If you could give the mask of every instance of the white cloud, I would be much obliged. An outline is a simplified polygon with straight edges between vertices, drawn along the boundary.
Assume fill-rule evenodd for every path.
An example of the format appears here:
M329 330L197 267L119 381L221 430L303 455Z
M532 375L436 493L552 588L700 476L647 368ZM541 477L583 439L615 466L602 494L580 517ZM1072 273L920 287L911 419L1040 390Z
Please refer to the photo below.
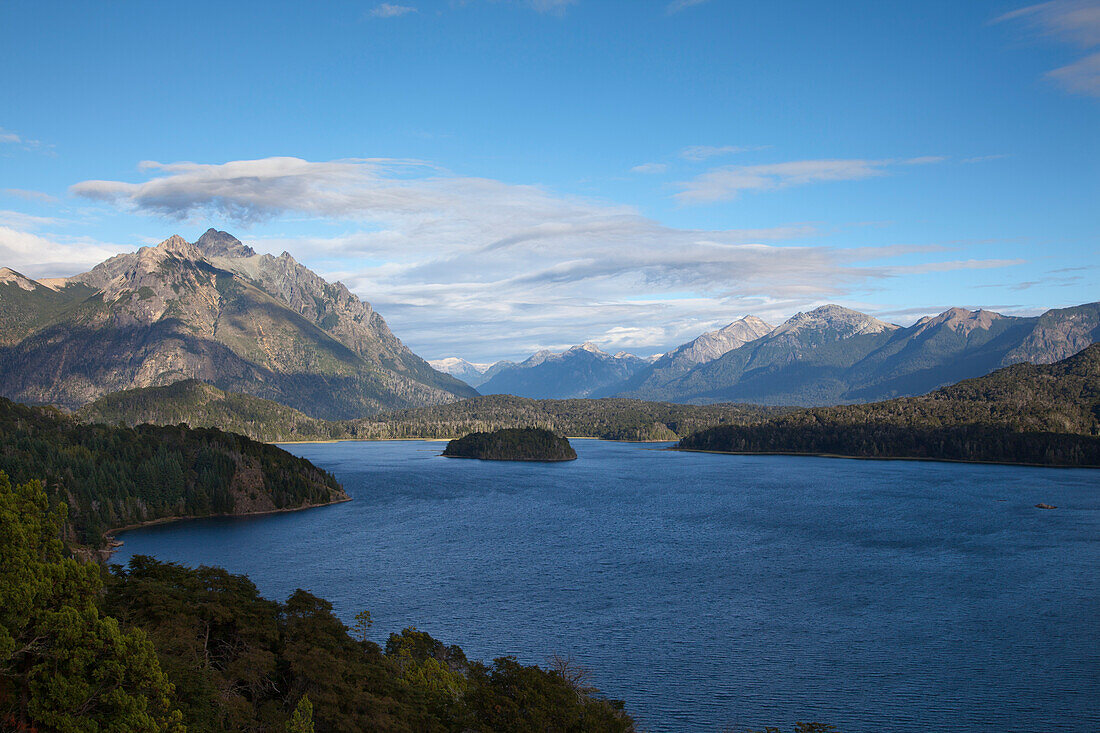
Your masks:
M673 14L694 6L702 4L710 0L675 0L669 4L666 9L669 14Z
M53 203L57 201L57 198L47 193L32 190L13 188L5 188L2 192L6 195L20 198L26 200L36 201L46 203Z
M999 16L993 22L1022 21L1044 36L1084 49L1093 49L1100 46L1100 0L1054 0L1053 1L1025 7ZM1045 75L1070 92L1091 96L1100 97L1100 52L1094 52L1072 63L1049 72Z
M754 148L726 145L728 146L690 146L683 149L680 153L680 157L693 161L701 161L713 157L739 153L748 151Z
M902 164L909 165L929 164L945 160L938 155L904 160L827 159L795 161L780 163L743 166L727 166L711 170L680 184L681 191L674 196L679 202L687 204L716 202L734 199L743 191L762 190L773 190L812 183L857 180L883 175L889 166Z
M666 164L658 163L648 163L631 167L630 172L638 174L659 174L665 172L668 166Z
M577 3L578 0L528 0L531 7L537 11L543 13L554 12L558 13L563 12L566 7Z
M245 238L257 251L278 253L284 250L372 302L410 346L428 358L458 354L478 362L520 356L539 348L592 339L615 348L667 348L749 312L771 318L825 299L836 299L894 273L878 260L931 250L915 246L845 249L791 243L817 235L814 225L796 223L772 228L712 230L672 228L644 216L632 207L555 194L542 188L454 175L424 162L370 159L312 162L292 157L213 164L181 163L144 165L154 177L143 182L88 181L72 186L73 193L137 212L196 222L196 229L304 214L345 230L336 236ZM802 177L816 178L827 174L803 172ZM785 180L798 178L788 169Z
M1068 91L1084 95L1100 97L1100 52L1085 57L1074 63L1048 72L1046 76L1052 79Z
M18 146L26 150L33 150L43 147L42 141L27 138L19 134L0 127L0 144L9 144Z
M387 3L381 3L369 12L370 16L378 18L391 18L418 12L415 7L399 5Z
M9 225L21 221L11 217L0 217L0 266L7 266L32 278L64 276L89 269L100 262L118 253L122 247L98 242L85 238L59 238L38 235ZM47 220L29 222L22 220L23 224L38 224ZM6 215L15 212L1 212Z

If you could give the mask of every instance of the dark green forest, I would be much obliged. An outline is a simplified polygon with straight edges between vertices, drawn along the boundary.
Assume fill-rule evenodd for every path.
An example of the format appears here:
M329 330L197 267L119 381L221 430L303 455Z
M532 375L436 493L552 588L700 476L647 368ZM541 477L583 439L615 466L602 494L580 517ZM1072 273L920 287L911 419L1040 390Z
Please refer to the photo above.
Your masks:
M607 700L585 685L583 670L564 660L548 671L504 656L488 664L468 660L458 646L447 646L413 627L390 636L384 648L368 639L369 613L361 612L351 630L333 614L331 603L298 589L284 604L262 598L249 578L211 567L192 569L139 556L123 569L68 558L61 538L67 508L50 500L39 481L15 485L0 471L0 729L27 731L292 731L358 732L363 731L521 731L626 732L635 728L620 702Z
M332 475L278 448L214 429L192 429L182 426L124 428L85 424L52 408L29 407L0 398L0 467L17 483L41 478L52 501L69 505L67 539L94 549L103 545L106 530L132 524L173 517L269 511L323 504L348 498Z
M749 405L713 405L699 406L616 398L600 399L539 400L503 395L480 397L439 405L387 413L356 420L328 421L312 418L296 410L259 397L224 392L194 379L162 387L135 389L111 394L80 409L76 414L82 420L94 423L136 425L144 423L173 425L183 422L192 426L217 427L268 442L304 440L438 438L450 439L473 432L490 432L497 429L526 427L547 429L562 435L616 440L671 441L707 427L724 424L749 424L785 411L781 409Z
M475 432L449 442L442 454L443 456L489 460L526 461L567 461L576 459L577 455L567 439L542 428L507 428L489 432Z
M807 453L879 458L898 457L1033 464L1059 466L1100 466L1100 344L1095 344L1074 356L1051 365L1018 364L920 396L867 404L797 410L754 425L713 427L682 439L677 448L744 453Z

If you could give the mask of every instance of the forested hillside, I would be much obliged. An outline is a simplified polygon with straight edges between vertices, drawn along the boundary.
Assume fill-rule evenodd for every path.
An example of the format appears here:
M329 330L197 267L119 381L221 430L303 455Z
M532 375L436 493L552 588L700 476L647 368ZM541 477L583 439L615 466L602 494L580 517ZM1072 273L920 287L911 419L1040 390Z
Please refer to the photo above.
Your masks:
M783 409L746 405L716 405L696 406L625 399L602 399L538 400L502 395L480 397L439 405L387 413L359 420L323 421L271 401L247 395L224 392L194 379L162 387L135 389L109 395L79 410L76 416L85 421L109 424L139 425L143 423L216 427L268 442L303 440L427 438L453 438L477 431L488 432L503 428L540 427L563 435L621 440L674 440L703 428L721 424L746 424L780 413Z
M869 404L798 410L752 426L720 426L696 433L680 441L679 448L746 453L766 452L829 454L868 457L913 457L1073 466L1100 466L1100 344L1094 344L1076 355L1051 365L1017 364L976 379L967 380L920 397L904 398Z
M276 447L214 429L192 429L182 426L124 428L82 423L51 408L28 407L0 398L0 468L16 482L42 479L53 502L65 502L69 508L69 539L92 548L101 547L107 529L148 521L173 517L260 512L312 506L348 499L332 475Z

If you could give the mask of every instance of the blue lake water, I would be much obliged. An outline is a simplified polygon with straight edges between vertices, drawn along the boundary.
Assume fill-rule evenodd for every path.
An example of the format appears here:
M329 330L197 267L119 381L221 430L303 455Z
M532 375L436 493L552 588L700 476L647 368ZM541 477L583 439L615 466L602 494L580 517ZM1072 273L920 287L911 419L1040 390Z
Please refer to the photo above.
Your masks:
M283 600L299 586L330 600L346 622L362 608L372 611L376 640L411 624L481 660L510 653L526 663L542 663L552 654L571 655L594 672L595 685L624 701L644 729L652 731L716 731L810 720L834 723L845 733L955 731L1100 731L1100 472L936 463L677 453L653 445L574 440L580 460L555 464L503 463L438 458L443 444L430 442L356 442L284 446L336 474L355 501L303 512L252 518L201 520L127 532L116 563L140 553L191 565L212 564L250 575L265 595ZM1057 505L1056 511L1033 508L1039 502Z

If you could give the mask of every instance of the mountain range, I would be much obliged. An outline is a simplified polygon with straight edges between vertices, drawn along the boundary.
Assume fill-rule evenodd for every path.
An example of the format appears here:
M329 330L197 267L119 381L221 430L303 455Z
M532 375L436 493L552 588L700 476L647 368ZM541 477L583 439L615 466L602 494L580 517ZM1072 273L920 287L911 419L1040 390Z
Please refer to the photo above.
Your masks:
M455 357L427 363L394 336L381 316L340 283L329 283L288 255L259 254L227 232L210 229L193 243L174 235L158 245L115 256L80 275L37 281L0 267L0 396L27 403L49 403L73 410L112 393L196 379L226 392L265 398L325 420L355 419L387 411L442 404L482 394L507 394L537 399L622 397L694 404L729 402L800 406L858 403L919 394L1019 362L1052 363L1077 353L1100 338L1100 302L1049 311L1039 316L1021 317L953 308L904 328L835 304L796 314L776 328L751 315L701 335L663 355L646 359L624 352L608 354L589 342L559 352L541 351L521 362L474 363Z
M613 355L607 353L590 343L584 343L557 354L547 350L540 351L519 364L493 365L495 372L477 386L482 394L509 394L537 399L608 397L624 382L649 364L648 360L623 352Z
M198 379L226 390L273 399L312 416L331 419L360 417L377 411L441 403L477 394L470 386L431 367L391 333L382 317L340 283L330 284L285 253L279 256L259 255L228 233L210 229L193 244L176 235L155 246L112 257L89 271L69 278L35 281L5 268L0 274L0 395L26 403L50 403L73 409L114 391Z
M627 354L608 355L591 344L579 345L559 354L543 351L518 364L503 361L481 372L476 384L482 394L505 393L534 398L619 397L699 404L729 402L805 406L866 402L919 394L1019 362L1049 364L1071 356L1100 339L1100 303L1090 303L1030 317L1007 316L991 311L953 308L904 328L838 305L827 305L795 315L775 328L754 316L746 316L719 330L708 332L657 358L648 360Z

